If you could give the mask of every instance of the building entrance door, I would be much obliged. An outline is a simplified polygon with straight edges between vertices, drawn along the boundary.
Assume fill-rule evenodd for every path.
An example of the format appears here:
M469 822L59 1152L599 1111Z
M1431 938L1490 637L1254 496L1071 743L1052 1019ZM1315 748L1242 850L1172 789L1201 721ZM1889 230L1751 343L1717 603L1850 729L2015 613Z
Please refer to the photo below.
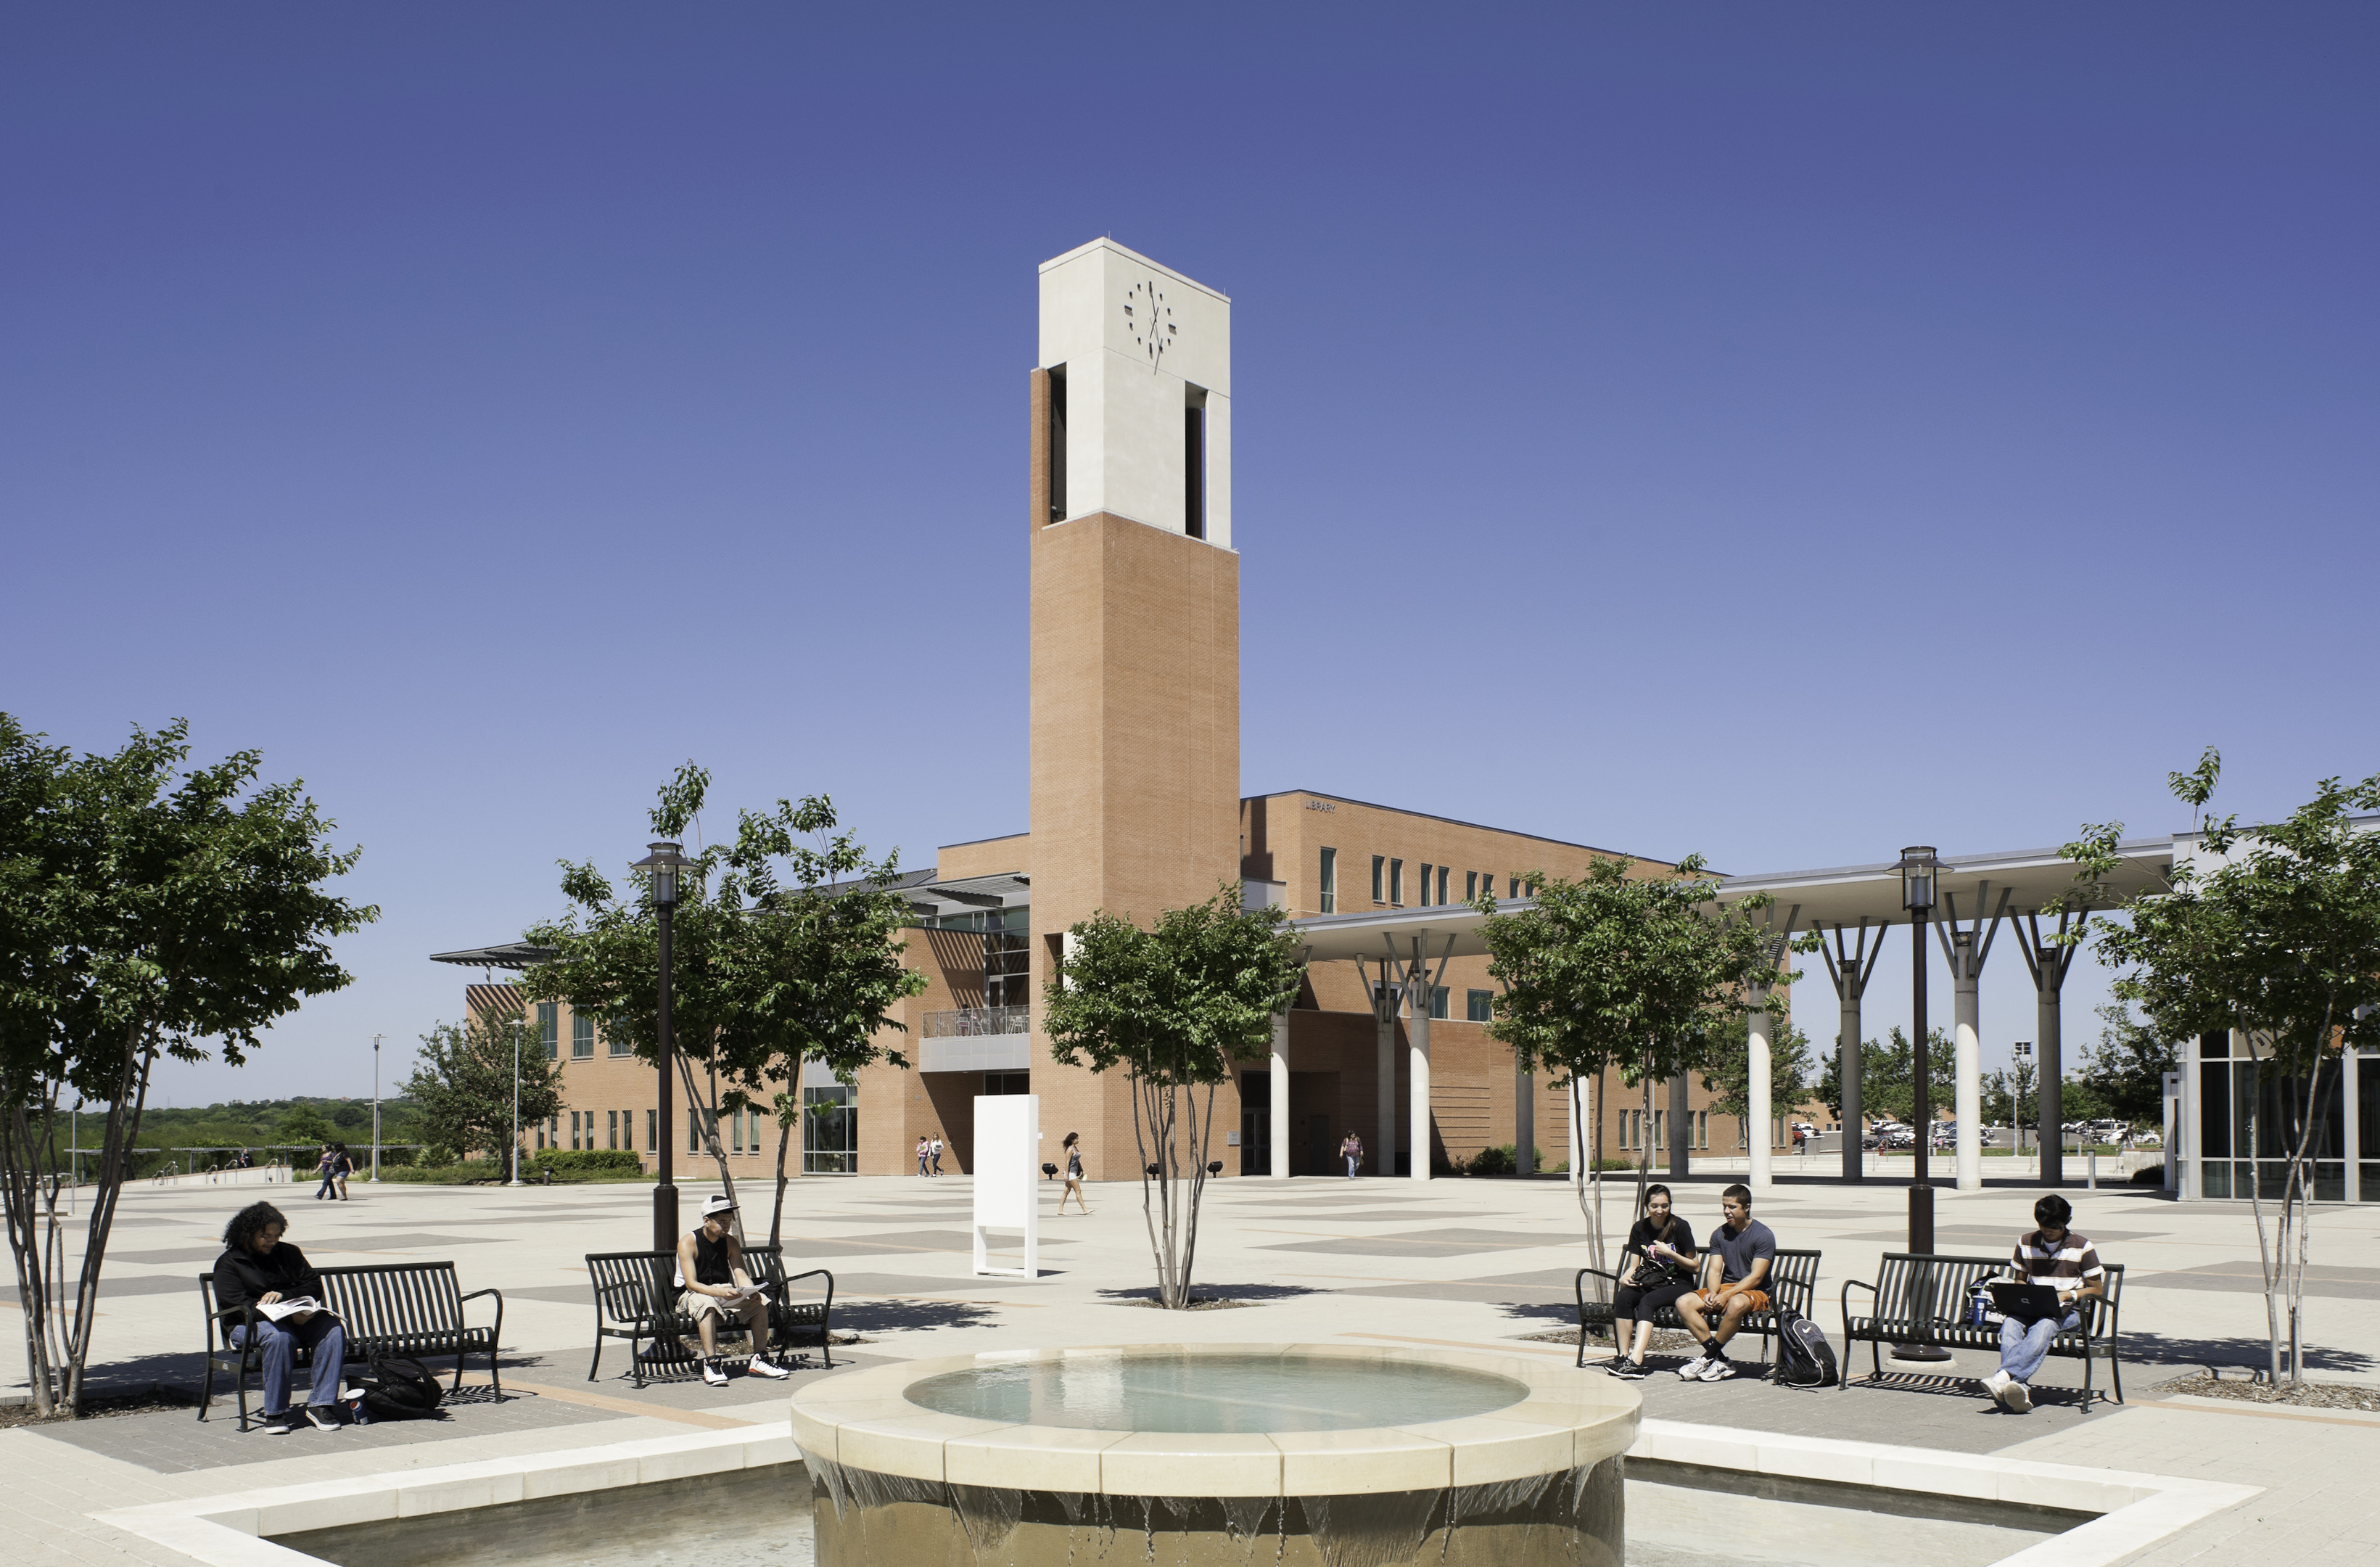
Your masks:
M1336 1151L1331 1133L1331 1119L1327 1113L1309 1116L1308 1125L1309 1157L1309 1174L1325 1174L1332 1172Z
M1246 1176L1266 1176L1271 1173L1269 1148L1270 1111L1269 1105L1271 1080L1269 1071L1244 1073L1242 1082L1242 1107L1240 1174Z

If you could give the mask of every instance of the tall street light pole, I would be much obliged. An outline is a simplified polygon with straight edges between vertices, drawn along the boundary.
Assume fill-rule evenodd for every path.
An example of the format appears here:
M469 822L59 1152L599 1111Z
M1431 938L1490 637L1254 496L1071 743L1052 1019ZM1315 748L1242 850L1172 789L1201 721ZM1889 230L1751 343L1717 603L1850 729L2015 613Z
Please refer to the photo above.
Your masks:
M674 1257L678 1240L677 1190L674 1183L674 1039L672 1029L672 948L674 911L679 896L679 872L685 862L677 842L653 842L648 857L632 868L650 871L650 895L658 924L657 1039L658 1088L657 1183L653 1197L653 1250Z
M380 1073L382 1043L385 1036L377 1032L373 1037L374 1057L374 1086L372 1131L373 1142L370 1184L378 1184L380 1180L381 1142L382 1129Z
M1932 1254L1935 1235L1933 1193L1928 1172L1928 1156L1932 1135L1928 1033L1926 940L1939 863L1934 847L1922 845L1904 848L1900 863L1904 887L1904 907L1910 916L1912 940L1913 1178L1909 1191L1908 1250L1915 1254ZM1937 1344L1923 1342L1893 1345L1894 1358L1925 1362L1951 1361L1951 1352ZM1921 1320L1931 1320L1931 1280L1921 1276L1917 1315Z

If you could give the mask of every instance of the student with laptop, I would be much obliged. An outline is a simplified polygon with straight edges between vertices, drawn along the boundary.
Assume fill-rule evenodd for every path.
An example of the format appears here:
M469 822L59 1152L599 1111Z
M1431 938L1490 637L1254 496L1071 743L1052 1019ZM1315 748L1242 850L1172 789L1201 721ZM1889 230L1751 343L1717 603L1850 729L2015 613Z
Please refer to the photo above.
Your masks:
M1995 1400L2011 1412L2025 1413L2032 1407L2029 1382L2041 1367L2056 1334L2078 1328L2083 1300L2104 1298L2106 1271L2091 1242L2070 1229L2071 1204L2053 1192L2039 1198L2033 1210L2038 1228L2018 1238L2010 1263L2011 1281L1991 1285L1994 1303L2002 1315L2000 1367L1981 1381Z

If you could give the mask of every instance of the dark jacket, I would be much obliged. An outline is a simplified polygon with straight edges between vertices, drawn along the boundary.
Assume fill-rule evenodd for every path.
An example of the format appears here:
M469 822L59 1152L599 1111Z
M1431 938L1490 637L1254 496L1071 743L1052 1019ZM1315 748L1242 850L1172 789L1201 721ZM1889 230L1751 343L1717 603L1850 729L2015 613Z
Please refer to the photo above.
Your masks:
M287 1297L310 1296L321 1299L319 1276L298 1247L284 1240L262 1257L254 1252L226 1249L213 1265L212 1282L219 1313L236 1318L242 1308L270 1292Z

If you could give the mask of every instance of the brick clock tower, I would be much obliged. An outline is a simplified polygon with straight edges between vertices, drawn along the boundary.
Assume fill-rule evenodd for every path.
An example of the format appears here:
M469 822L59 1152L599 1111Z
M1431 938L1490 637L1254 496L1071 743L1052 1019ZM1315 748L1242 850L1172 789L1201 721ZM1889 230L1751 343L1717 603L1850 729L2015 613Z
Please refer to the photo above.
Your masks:
M1100 908L1146 925L1162 909L1204 900L1239 875L1239 605L1237 556L1232 548L1230 302L1225 296L1103 238L1045 262L1039 270L1039 357L1031 377L1030 851L1033 995L1040 996L1069 927ZM1084 1135L1091 1179L1132 1179L1138 1164L1128 1085L1052 1063L1035 1004L1031 1065L1049 1160L1068 1130ZM1238 1125L1237 1093L1226 1087L1214 1107L1219 1128Z

